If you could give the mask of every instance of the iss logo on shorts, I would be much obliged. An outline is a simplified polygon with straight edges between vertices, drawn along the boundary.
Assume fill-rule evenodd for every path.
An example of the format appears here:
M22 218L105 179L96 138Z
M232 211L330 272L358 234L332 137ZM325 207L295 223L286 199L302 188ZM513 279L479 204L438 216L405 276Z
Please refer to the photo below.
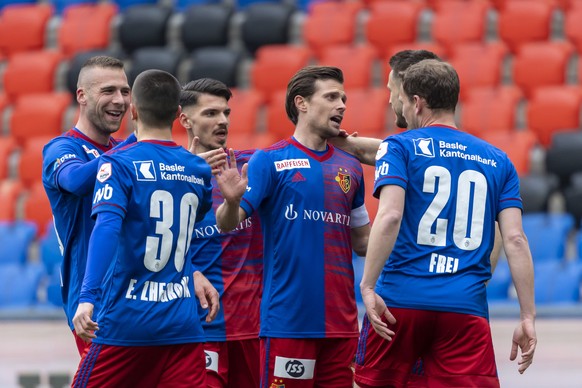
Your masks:
M216 352L205 350L204 353L205 353L206 365L206 369L214 371L214 372L218 372L218 353Z
M302 380L312 379L314 374L315 360L309 359L288 358L284 357L276 356L274 371L274 376L277 377L293 379L304 379Z

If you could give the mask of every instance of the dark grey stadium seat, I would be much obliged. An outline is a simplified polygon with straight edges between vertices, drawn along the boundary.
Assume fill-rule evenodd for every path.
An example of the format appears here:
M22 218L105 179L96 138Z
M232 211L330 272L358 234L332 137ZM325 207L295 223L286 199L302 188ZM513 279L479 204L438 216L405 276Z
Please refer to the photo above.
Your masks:
M133 85L133 82L139 73L151 69L157 69L169 72L178 78L178 69L182 57L181 53L169 48L163 47L144 47L136 50L132 56L131 65L128 75L128 80L130 85Z
M191 54L192 66L189 72L189 80L193 80L206 77L213 78L221 81L230 87L237 87L237 74L239 64L242 58L242 52L225 47L207 47L196 50Z
M171 8L161 6L152 4L143 4L128 7L122 16L118 32L119 41L122 48L126 53L131 54L137 49L143 47L161 47L166 45L166 32L169 19L172 13Z
M555 175L547 174L532 174L520 178L520 192L523 203L524 213L546 212L548 209L548 201L551 194L559 188L559 180Z
M245 19L242 25L242 39L248 51L253 55L260 46L271 44L287 44L289 41L289 33L292 16L295 10L295 7L282 3L260 3L251 5L244 11Z
M556 133L553 138L551 147L547 150L546 157L546 168L548 172L555 174L559 177L561 186L563 189L569 185L571 176L577 172L582 172L582 131L566 132Z
M228 45L230 20L233 14L232 8L221 4L198 4L188 8L184 15L184 21L181 28L181 39L185 49L189 52L202 47L213 46L224 46Z

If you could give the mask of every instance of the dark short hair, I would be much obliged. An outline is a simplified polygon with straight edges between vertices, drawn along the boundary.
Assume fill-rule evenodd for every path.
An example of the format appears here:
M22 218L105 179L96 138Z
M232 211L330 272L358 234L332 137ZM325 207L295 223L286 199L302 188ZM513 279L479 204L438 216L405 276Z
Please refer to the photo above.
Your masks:
M318 80L335 80L342 84L344 81L342 70L336 67L324 66L308 66L298 71L290 80L287 87L285 108L288 118L295 124L297 124L298 118L298 111L295 105L294 100L295 96L299 95L308 99L315 93L315 82Z
M141 121L146 125L154 127L171 127L179 109L179 105L181 89L179 82L172 74L161 70L146 70L138 75L135 80L132 91L132 103L136 108Z
M116 58L108 56L95 56L88 59L83 65L81 69L86 68L92 67L111 68L115 68L124 69L124 63L120 60Z
M444 110L454 112L457 104L460 88L460 83L458 75L454 68L448 63L432 59L429 59L410 66L404 74L402 86L405 93L411 101L414 94L426 100L428 108L432 110Z
M209 94L215 96L222 97L229 101L232 96L232 93L228 86L222 82L211 78L203 78L191 81L182 88L180 99L180 104L183 108L189 106L196 105L201 94Z
M402 50L393 55L389 60L389 64L393 72L393 76L401 80L404 73L410 66L419 62L426 59L430 59L441 60L436 54L430 51L426 50Z

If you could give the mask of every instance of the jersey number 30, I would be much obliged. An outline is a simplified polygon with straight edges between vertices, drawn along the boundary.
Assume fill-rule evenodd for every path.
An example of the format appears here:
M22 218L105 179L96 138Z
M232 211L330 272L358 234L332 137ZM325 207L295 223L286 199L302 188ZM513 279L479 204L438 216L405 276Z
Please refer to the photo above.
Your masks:
M458 176L455 217L453 231L453 242L460 249L470 251L477 249L482 243L486 200L487 194L487 181L483 174L474 170L465 170ZM424 176L423 192L435 194L433 200L421 218L418 229L417 240L418 244L433 246L445 246L447 237L447 228L449 220L445 218L438 218L442 211L449 201L451 194L451 174L446 168L439 166L431 166L426 169Z
M146 268L153 272L159 272L165 267L169 260L172 251L174 238L171 228L174 223L174 198L172 194L163 190L155 190L150 199L150 218L161 219L156 222L155 236L148 236L146 240L146 246L144 260L144 264ZM180 199L179 224L179 233L176 244L174 258L174 264L177 271L181 272L183 268L185 260L185 255L189 248L193 232L199 200L195 194L191 193L187 193Z

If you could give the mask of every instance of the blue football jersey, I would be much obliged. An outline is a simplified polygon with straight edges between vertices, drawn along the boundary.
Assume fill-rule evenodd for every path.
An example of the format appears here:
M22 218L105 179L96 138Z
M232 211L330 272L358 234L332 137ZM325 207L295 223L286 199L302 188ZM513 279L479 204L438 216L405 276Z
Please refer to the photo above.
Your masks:
M63 261L61 267L61 290L65 313L70 327L73 329L72 319L76 311L80 292L85 272L89 238L93 229L94 223L90 216L93 187L87 192L72 193L64 191L58 184L58 177L64 165L74 161L89 162L95 159L118 144L117 140L111 139L110 144L106 147L96 143L76 129L72 129L62 135L50 141L43 149L43 164L42 181L51 205L56 233L60 242L63 256Z
M493 246L495 221L499 212L510 207L522 207L519 190L519 181L515 168L505 153L480 139L450 127L434 126L409 131L389 137L381 145L377 155L374 194L378 197L380 188L385 185L398 185L406 189L404 213L397 241L378 281L376 292L384 298L388 306L463 313L487 317L488 313L485 282L491 277L489 257Z
M357 337L358 331L352 260L351 227L363 226L369 222L364 204L364 189L361 165L353 156L331 146L323 153L317 153L308 149L292 138L278 143L265 150L257 151L249 162L249 184L240 206L250 215L256 210L260 216L264 241L263 295L261 305L261 335L269 337L294 338Z
M102 212L118 213L123 219L116 255L102 286L102 308L96 318L100 328L95 343L123 346L161 345L204 341L203 331L198 317L193 284L193 269L191 261L187 259L195 223L200 220L211 207L211 170L205 161L172 142L152 141L141 141L102 156L93 199L93 217Z
M210 211L195 227L190 254L195 268L201 271L218 291L220 296L220 309L215 319L209 323L205 321L207 309L198 308L207 341L245 340L259 338L259 311L262 288L263 246L262 233L258 217L254 215L246 219L233 231L225 233L217 229L215 211ZM254 150L247 151L234 151L239 171L253 154ZM213 191L213 208L216 209L224 200L213 175L212 181Z

